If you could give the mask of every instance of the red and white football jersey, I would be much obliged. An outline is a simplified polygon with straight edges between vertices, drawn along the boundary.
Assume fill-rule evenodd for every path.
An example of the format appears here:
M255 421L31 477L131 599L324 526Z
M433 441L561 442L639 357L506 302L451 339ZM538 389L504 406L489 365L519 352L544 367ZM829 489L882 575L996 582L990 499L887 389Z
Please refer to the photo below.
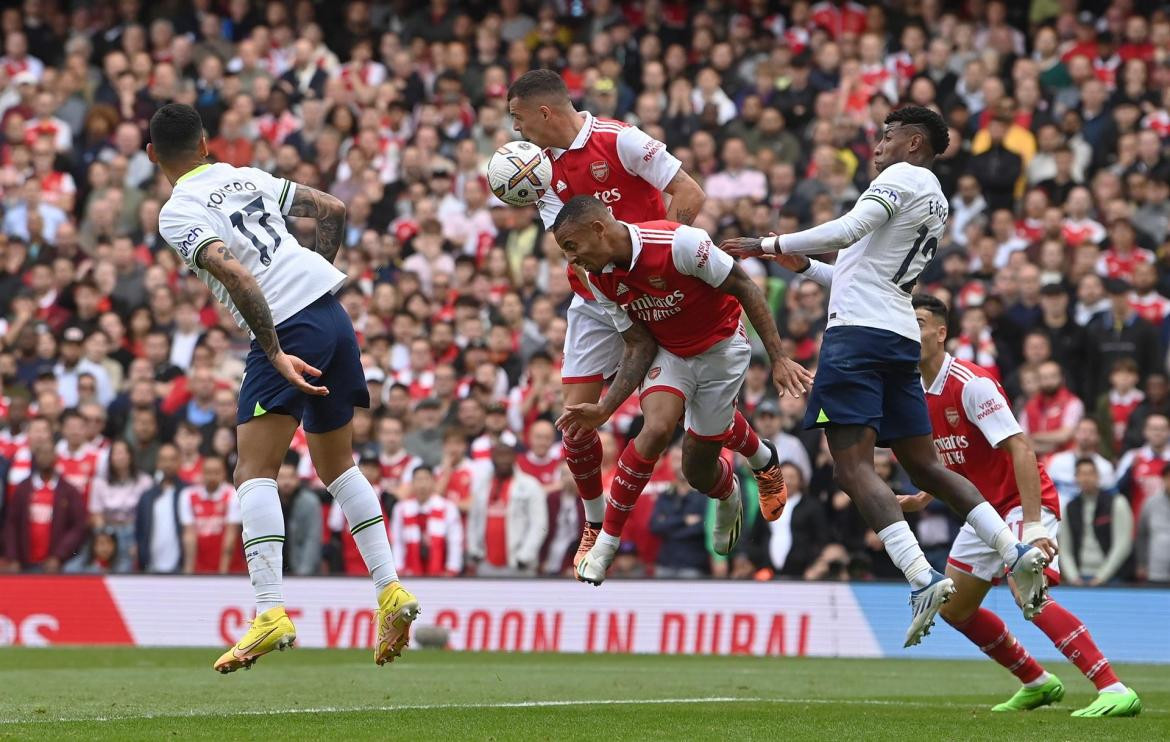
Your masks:
M867 10L865 6L856 2L850 2L840 3L825 1L814 4L811 9L810 18L814 24L826 30L834 40L845 34L859 35L865 32L867 25Z
M194 525L197 539L194 570L201 573L218 573L226 525L240 523L242 519L235 491L230 484L225 483L213 492L209 492L201 485L189 486L180 493L178 505L180 523L185 526Z
M1085 243L1100 244L1106 239L1106 231L1103 225L1092 219L1088 218L1077 220L1067 218L1062 222L1061 235L1067 245L1073 248Z
M517 467L523 472L536 479L543 485L548 485L557 481L559 468L562 461L560 449L554 446L545 457L539 457L531 452L525 452L517 457Z
M1170 300L1155 291L1150 291L1143 295L1131 294L1130 305L1138 315L1156 327L1160 327L1167 316L1170 316Z
M1108 393L1108 399L1109 411L1112 424L1112 437L1114 449L1119 451L1125 434L1129 419L1138 406L1145 398L1145 394L1139 389L1133 389L1126 393L1122 393L1111 389Z
M381 473L380 486L382 491L396 495L400 486L411 481L415 469L422 464L421 460L404 449L395 454L391 455L383 453L379 455L380 475Z
M1010 453L995 447L1011 436L1023 432L1014 416L1001 386L982 368L947 354L940 372L926 393L934 443L939 457L947 467L969 479L1000 514L1004 515L1021 504ZM1058 493L1043 465L1038 463L1041 485L1041 505L1059 516L1060 506Z
M57 470L62 477L81 492L87 504L93 478L97 475L101 458L101 452L87 445L82 445L78 451L70 451L65 441L63 440L57 444L56 449L58 459Z
M668 152L665 145L639 129L617 120L593 117L589 112L583 112L584 124L568 150L550 149L546 153L552 164L552 183L539 202L540 213L546 229L550 229L564 203L576 195L592 195L606 204L617 219L629 222L643 222L663 219L667 213L661 192L678 172L681 162ZM591 294L570 268L569 281L575 292L587 300L594 300Z
M1098 259L1095 271L1100 275L1107 278L1118 278L1128 281L1132 281L1135 267L1140 263L1153 264L1156 259L1154 253L1143 248L1134 247L1127 253L1122 253L1113 248L1104 251Z
M607 265L601 273L588 274L595 294L621 332L632 326L631 315L646 324L660 346L681 357L695 356L734 334L740 326L742 309L736 298L717 290L732 270L734 259L716 247L704 230L667 221L654 221L638 224L627 224L633 244L633 253L629 270Z
M1117 471L1117 479L1119 483L1128 478L1130 483L1129 495L1135 523L1140 516L1141 509L1146 499L1161 490L1163 470L1170 459L1170 448L1157 453L1149 445L1128 451L1118 462Z

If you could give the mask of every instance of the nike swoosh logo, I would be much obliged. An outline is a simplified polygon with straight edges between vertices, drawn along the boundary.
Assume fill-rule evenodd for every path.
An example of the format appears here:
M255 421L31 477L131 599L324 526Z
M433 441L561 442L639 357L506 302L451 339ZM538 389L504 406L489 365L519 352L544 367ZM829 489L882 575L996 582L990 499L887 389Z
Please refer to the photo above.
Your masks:
M239 646L233 647L233 657L237 659L245 659L248 653L254 649L278 628L275 626L268 631L245 648Z

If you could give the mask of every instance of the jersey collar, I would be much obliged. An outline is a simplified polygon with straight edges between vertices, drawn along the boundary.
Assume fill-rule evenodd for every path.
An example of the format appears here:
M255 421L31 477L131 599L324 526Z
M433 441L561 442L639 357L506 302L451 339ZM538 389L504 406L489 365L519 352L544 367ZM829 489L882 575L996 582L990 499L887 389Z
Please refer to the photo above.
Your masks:
M627 272L633 270L642 251L642 240L640 232L633 224L620 222L627 228L630 234L632 245L632 252L630 266ZM615 268L614 264L610 263L602 269L602 273L607 273L612 272Z
M189 171L177 179L175 185L178 185L189 178L197 176L212 166L210 163L204 163Z
M583 120L583 124L575 139L570 145L568 149L550 148L548 149L554 160L558 158L567 151L577 150L583 148L586 144L590 135L593 126L594 118L590 112L585 111L580 114Z
M943 362L941 366L938 374L929 388L925 390L927 394L934 395L942 394L950 368L955 359L950 353L945 353Z

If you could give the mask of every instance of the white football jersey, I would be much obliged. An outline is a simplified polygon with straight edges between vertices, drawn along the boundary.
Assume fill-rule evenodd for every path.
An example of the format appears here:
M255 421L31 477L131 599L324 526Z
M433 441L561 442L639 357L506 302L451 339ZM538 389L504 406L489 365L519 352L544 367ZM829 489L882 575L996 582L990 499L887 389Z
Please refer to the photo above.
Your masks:
M898 163L885 168L858 199L876 201L888 211L890 218L873 232L839 253L833 273L827 326L862 326L888 330L918 342L920 333L911 301L911 293L919 275L933 257L944 232L948 214L948 203L932 170L906 163Z
M292 204L296 184L255 168L239 168L221 163L198 167L185 175L176 183L171 197L161 209L159 220L160 235L180 254L186 264L230 311L241 328L249 329L224 286L207 271L196 266L196 258L200 251L216 241L223 241L233 255L255 278L268 304L274 324L278 325L325 294L335 292L343 286L346 276L321 255L300 245L287 229L284 218Z

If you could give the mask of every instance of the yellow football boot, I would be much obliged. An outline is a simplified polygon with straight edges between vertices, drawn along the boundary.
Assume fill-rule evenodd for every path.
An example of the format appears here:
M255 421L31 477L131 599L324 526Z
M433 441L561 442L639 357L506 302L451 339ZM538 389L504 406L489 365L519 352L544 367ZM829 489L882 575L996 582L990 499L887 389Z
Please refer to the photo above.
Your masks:
M379 605L377 621L377 636L374 655L375 662L380 666L397 658L409 642L411 625L421 611L417 599L399 583L395 581L386 586L379 595Z

